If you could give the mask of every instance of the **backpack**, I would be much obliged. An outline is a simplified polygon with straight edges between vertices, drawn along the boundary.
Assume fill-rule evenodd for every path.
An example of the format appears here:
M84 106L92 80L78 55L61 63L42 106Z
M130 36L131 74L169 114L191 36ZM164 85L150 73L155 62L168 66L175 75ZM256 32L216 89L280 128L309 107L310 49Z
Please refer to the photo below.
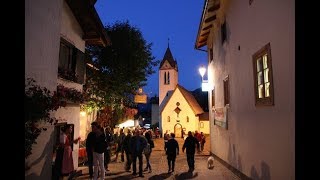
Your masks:
M143 150L143 153L146 154L150 154L151 152L151 147L149 143L148 142L146 146Z

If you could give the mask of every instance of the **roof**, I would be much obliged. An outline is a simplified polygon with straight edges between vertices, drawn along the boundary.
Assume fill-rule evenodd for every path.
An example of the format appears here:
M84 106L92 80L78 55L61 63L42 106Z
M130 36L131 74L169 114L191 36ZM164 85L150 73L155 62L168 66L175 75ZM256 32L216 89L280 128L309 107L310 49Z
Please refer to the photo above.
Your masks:
M66 0L66 2L70 8L81 27L84 33L84 34L82 38L88 45L97 45L104 46L111 45L111 41L107 34L97 13L94 6L96 0Z
M209 121L209 112L205 112L199 116L199 120L202 121Z
M173 68L177 69L177 63L174 59L170 49L169 46L167 48L164 56L163 59L160 64L160 70L161 68L166 60L167 60L172 67Z
M201 18L198 30L198 32L195 45L195 49L198 49L206 45L209 34L213 27L213 23L216 18L216 12L220 7L220 1L214 0L205 0Z
M195 114L196 115L198 115L204 113L203 109L201 107L197 101L191 93L183 87L180 85L178 83L174 91L167 97L163 100L161 105L160 106L160 111L161 113L168 102L169 102L172 96L173 92L179 90L187 102L188 103Z
M167 103L170 99L172 95L175 90L171 90L167 92L167 96L165 96L163 100L162 101L162 102L159 107L160 112L162 112L162 111L166 105Z

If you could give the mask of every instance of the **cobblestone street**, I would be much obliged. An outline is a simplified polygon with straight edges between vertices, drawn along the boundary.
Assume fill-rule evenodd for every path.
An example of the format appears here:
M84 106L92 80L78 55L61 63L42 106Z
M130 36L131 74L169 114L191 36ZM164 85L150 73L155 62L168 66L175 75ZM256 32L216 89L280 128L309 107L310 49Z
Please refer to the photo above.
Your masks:
M226 180L231 180L240 179L228 169L216 160L214 162L214 169L207 169L207 159L209 155L210 141L208 136L207 141L203 152L195 155L195 169L192 173L188 173L188 167L186 158L186 154L182 152L183 138L176 138L179 144L180 153L177 157L176 162L175 172L169 174L167 173L168 169L167 161L164 149L164 143L162 138L158 139L154 139L155 145L150 160L152 171L150 174L147 170L143 173L144 177L133 176L132 172L126 172L124 169L124 163L120 162L111 162L109 165L110 172L109 170L107 174L106 179L120 180L125 179L149 179L153 180L170 179L199 179L203 180L207 179ZM79 170L82 170L82 176L77 177L76 179L79 180L89 179L88 169L85 165L84 167L79 167ZM146 165L145 157L143 157L143 170ZM138 168L138 160L137 162L137 170ZM117 159L120 161L120 158Z

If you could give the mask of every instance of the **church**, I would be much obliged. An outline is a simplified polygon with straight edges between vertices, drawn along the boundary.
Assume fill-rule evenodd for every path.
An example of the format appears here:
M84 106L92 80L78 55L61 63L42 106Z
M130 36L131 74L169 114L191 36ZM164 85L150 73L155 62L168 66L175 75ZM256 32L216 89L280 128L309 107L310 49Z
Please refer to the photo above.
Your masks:
M176 137L180 138L187 134L188 131L195 132L196 130L205 134L210 134L209 125L209 121L208 112L204 112L204 111L190 91L186 89L178 83L178 68L177 61L174 59L168 44L168 46L163 59L160 64L159 71L159 126L162 136L165 132L170 133L175 133Z

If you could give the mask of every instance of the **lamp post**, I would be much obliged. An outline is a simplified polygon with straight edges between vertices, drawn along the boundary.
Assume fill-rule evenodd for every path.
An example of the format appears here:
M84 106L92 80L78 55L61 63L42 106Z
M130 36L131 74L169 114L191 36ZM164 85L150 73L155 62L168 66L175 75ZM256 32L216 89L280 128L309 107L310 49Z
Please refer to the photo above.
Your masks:
M208 84L208 80L204 80L204 76L206 72L206 67L205 69L204 65L201 65L200 69L199 67L199 72L201 76L202 91L208 91L208 87L209 89Z
M199 72L201 76L202 79L201 79L203 82L203 78L206 71L206 67L205 69L204 65L201 65L200 69L199 67Z

